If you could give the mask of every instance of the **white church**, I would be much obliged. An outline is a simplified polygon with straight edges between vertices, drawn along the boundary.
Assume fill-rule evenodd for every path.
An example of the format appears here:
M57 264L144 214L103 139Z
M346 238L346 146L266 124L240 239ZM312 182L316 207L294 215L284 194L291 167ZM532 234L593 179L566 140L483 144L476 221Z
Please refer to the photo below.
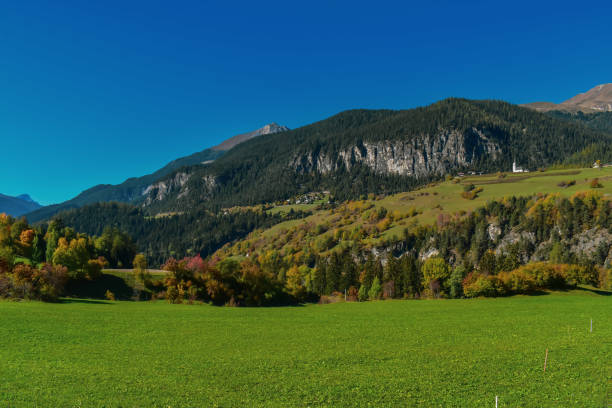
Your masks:
M522 168L523 167L519 167L516 165L516 161L513 161L513 167L512 169L513 173L524 173L529 172L529 171Z

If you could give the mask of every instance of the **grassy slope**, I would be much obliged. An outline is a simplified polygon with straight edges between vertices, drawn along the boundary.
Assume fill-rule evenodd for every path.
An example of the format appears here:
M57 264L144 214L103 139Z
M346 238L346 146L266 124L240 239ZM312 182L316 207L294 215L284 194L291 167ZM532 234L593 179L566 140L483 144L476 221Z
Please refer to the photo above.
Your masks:
M601 406L611 373L609 357L612 350L612 330L611 297L580 290L541 296L470 300L365 302L286 308L223 308L143 302L129 302L44 304L36 302L0 302L0 401L7 406L175 406L493 406L495 395L500 397L500 407ZM549 350L547 372L542 371L545 349ZM594 318L594 332L588 333L589 319Z
M508 174L503 180L494 175L472 176L465 177L457 184L447 181L415 191L391 195L380 200L366 200L376 207L383 207L392 212L407 213L412 207L419 211L419 215L395 222L374 240L370 238L366 240L373 243L382 238L401 235L404 228L416 225L428 225L435 222L439 214L454 214L461 211L470 211L482 206L488 201L511 196L529 196L541 193L558 193L569 197L577 192L590 190L589 182L594 178L599 178L603 188L597 190L603 195L612 195L612 167L599 169L583 169L551 170L544 172L535 172L519 174ZM253 232L246 240L265 246L269 243L262 243L263 240L273 241L282 237L284 232L303 223L311 222L315 224L328 223L331 227L327 234L332 234L334 228L340 227L336 221L337 217L329 210L314 211L317 205L300 205L300 210L313 210L314 214L302 220L292 220L278 224L266 230ZM465 184L473 184L484 189L475 200L468 200L460 197ZM350 230L356 226L365 224L360 218L340 226L346 230ZM558 187L559 182L576 180L576 185L565 188ZM232 256L242 253L240 248L228 249ZM284 211L284 206L280 206L271 211Z

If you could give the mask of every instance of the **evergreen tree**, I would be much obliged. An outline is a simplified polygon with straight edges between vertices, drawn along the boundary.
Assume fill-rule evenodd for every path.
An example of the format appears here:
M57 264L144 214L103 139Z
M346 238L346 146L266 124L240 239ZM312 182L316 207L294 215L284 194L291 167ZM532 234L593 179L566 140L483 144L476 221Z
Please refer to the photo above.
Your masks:
M382 287L379 279L376 277L373 282L371 287L368 292L368 296L370 300L377 300L381 298L382 294Z

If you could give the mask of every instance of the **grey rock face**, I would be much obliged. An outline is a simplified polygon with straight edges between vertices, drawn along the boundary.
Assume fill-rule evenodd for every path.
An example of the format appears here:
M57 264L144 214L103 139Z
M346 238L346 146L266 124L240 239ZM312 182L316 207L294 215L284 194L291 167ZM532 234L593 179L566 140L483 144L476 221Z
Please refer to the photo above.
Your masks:
M570 243L570 251L575 254L578 255L582 254L587 257L593 256L601 244L609 245L612 240L612 235L606 229L594 228L583 232L579 235L574 237Z
M301 173L316 172L325 174L336 170L342 166L349 170L356 164L362 164L369 167L377 173L421 177L433 174L444 174L455 168L472 165L477 158L489 154L494 160L501 152L501 148L487 137L485 133L475 128L463 133L455 130L440 130L436 135L420 135L408 141L391 141L365 142L345 148L336 153L324 152L310 152L294 157L290 162L290 167Z
M502 233L502 231L498 224L494 224L489 224L489 225L487 229L488 234L491 241L495 242Z
M189 179L190 175L185 172L177 172L172 178L154 183L146 188L143 193L146 197L144 205L149 205L156 201L161 201L172 192L179 190L186 184Z
M511 231L503 237L495 250L496 255L503 254L507 254L508 250L510 246L519 242L524 241L532 243L536 243L536 238L534 233L525 231L521 232Z

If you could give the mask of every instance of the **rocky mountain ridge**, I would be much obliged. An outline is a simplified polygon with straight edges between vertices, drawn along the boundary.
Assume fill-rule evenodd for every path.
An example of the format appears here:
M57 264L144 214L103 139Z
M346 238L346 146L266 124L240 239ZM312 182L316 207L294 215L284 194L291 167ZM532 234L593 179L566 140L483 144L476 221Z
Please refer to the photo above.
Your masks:
M596 85L595 87L584 93L579 94L559 104L548 102L536 102L523 105L524 106L542 112L546 112L556 110L574 113L579 112L587 113L604 112L612 112L612 83Z
M289 127L278 125L275 121L254 131L242 134L237 135L231 138L226 140L220 144L216 146L212 147L212 150L221 151L225 151L229 150L237 145L253 138L259 136L278 133L290 130Z

